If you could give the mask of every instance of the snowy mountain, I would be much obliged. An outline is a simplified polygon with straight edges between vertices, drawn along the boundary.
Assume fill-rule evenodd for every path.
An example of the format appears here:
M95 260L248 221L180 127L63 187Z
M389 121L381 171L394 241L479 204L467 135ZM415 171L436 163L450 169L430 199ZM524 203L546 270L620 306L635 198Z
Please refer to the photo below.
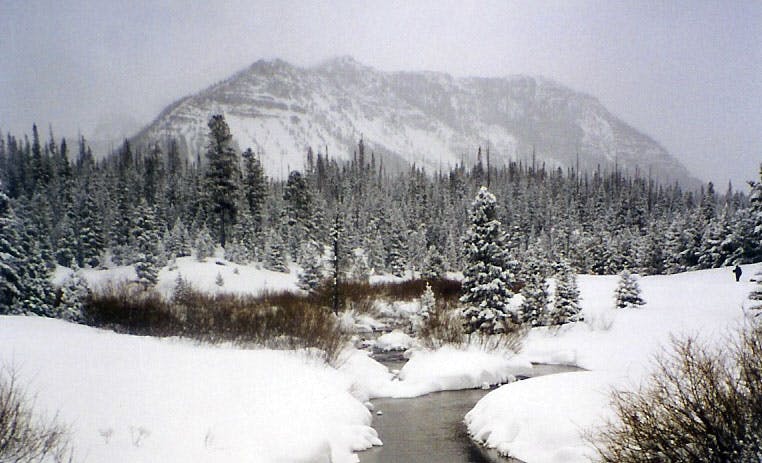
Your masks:
M298 67L280 60L259 61L228 79L171 105L135 137L135 142L144 146L171 136L177 138L181 149L193 159L204 150L208 130L206 125L211 113L224 113L236 141L241 149L249 147L260 153L268 175L284 177L290 169L302 168L308 147L336 158L349 159L361 136L367 148L383 159L387 166L398 166L414 163L430 171L451 166L464 160L468 165L475 160L477 148L489 146L491 162L496 166L512 160L531 162L533 150L538 163L545 162L548 167L571 167L578 161L582 170L618 168L665 181L692 182L687 169L656 142L615 117L594 98L540 77L516 76L504 78L454 77L446 74L429 72L383 72L363 65L348 57L340 57L309 68Z

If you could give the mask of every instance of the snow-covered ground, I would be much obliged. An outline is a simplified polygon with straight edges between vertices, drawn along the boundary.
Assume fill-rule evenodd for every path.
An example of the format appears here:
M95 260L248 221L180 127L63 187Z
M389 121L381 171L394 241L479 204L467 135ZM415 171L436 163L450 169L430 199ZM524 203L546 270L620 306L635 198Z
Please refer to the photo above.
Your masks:
M255 294L265 291L288 291L299 292L295 268L289 273L276 272L264 269L258 264L240 265L226 260L220 256L222 250L218 250L218 257L209 257L203 262L199 262L193 257L182 257L177 259L172 266L165 266L160 270L156 287L164 295L171 295L175 287L178 274L195 288L202 291L213 293L219 292L245 294ZM118 284L136 281L137 277L133 266L119 266L106 269L81 269L82 275L93 289L109 284ZM55 284L60 284L72 270L64 267L57 267L52 279ZM218 273L222 278L222 286L216 283Z
M651 369L653 357L663 349L668 348L671 335L694 335L711 344L727 343L730 335L742 325L747 296L755 285L749 281L757 269L758 265L743 266L744 274L741 282L736 283L730 268L697 271L677 275L644 277L639 281L646 304L639 309L613 310L613 294L618 277L581 276L579 280L584 314L587 321L556 330L536 329L530 332L523 354L534 362L574 364L592 371L546 376L506 385L485 396L465 418L473 437L502 452L530 463L588 462L591 451L582 434L602 423L610 414L608 395L612 388L635 387Z
M371 426L371 413L352 392L348 377L303 353L253 350L197 345L187 341L125 335L45 318L2 316L0 320L0 363L13 365L30 393L36 394L37 408L59 413L59 418L71 426L78 459L89 462L219 462L242 461L275 462L350 462L356 459L352 452L380 443Z
M466 418L470 433L490 446L528 462L582 462L592 453L581 434L609 417L608 394L612 387L634 386L649 371L651 358L677 333L696 334L710 342L726 342L726 336L743 321L742 306L754 284L748 281L758 266L745 266L742 281L736 284L729 268L639 279L646 306L615 312L612 299L617 277L580 276L585 321L554 330L533 329L521 355L488 353L475 347L430 351L416 347L416 341L397 331L376 340L377 348L405 348L409 362L399 371L391 371L369 357L368 352L348 348L334 369L305 353L201 345L185 340L129 336L53 320L30 317L0 317L0 363L15 365L28 389L36 395L38 408L59 414L61 420L71 425L78 456L88 462L241 461L357 461L353 452L380 443L372 427L369 399L376 397L413 397L431 392L509 383L481 400ZM270 288L296 290L294 273L278 273L213 259L203 264L185 257L177 261L177 270L162 269L158 288L169 295L178 271L196 286L207 290L256 293ZM527 374L531 362L573 364L590 370L513 382L514 376ZM82 271L92 286L135 278L131 267ZM356 332L384 326L368 315L348 314L340 321ZM402 316L418 304L412 302L393 309ZM55 278L61 281L69 270L58 268ZM224 286L214 284L218 272L223 276Z
M408 352L412 360L399 372L393 372L369 357L368 352L349 348L336 369L303 352L243 349L227 346L209 346L182 339L162 339L126 335L45 318L1 316L0 321L0 365L12 365L28 391L36 396L36 408L50 414L57 413L61 421L70 425L78 460L89 462L251 461L264 462L357 462L355 452L381 443L371 426L370 397L412 397L444 389L474 388L510 381L529 366L525 360L473 349L462 351L451 349L436 352L414 349ZM200 264L191 258L178 258L176 270L161 269L158 289L167 295L171 294L178 271L197 288L213 291L256 293L274 288L297 291L294 274L271 272L253 265L241 266L216 258ZM136 279L133 267L117 267L104 270L85 269L81 272L92 288ZM380 345L390 348L409 348L415 343L404 333L396 332L380 338ZM347 314L343 323L373 329L384 325L367 315ZM410 316L416 303L386 304L381 311L390 316ZM61 283L72 270L59 267L53 277L54 283ZM214 283L218 271L225 282L221 288Z

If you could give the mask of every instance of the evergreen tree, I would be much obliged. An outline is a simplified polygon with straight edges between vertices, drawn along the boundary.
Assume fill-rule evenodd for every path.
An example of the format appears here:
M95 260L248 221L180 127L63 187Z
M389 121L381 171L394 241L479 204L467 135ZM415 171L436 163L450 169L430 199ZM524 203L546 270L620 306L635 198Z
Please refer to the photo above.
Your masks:
M56 225L56 234L58 238L56 245L55 257L58 264L65 267L74 268L77 264L76 254L77 248L77 241L75 232L73 226L73 221L72 214L69 212L62 215L62 220Z
M393 275L398 277L402 277L405 275L406 263L405 256L406 252L404 243L400 234L393 234L389 239L389 247L387 257L387 266Z
M132 231L133 240L136 246L137 252L137 256L135 266L138 282L145 288L153 287L157 283L158 279L159 268L164 264L161 254L159 232L157 229L155 209L142 201L138 207L139 215Z
M296 260L300 259L298 254L302 239L311 235L312 229L312 197L305 179L299 171L292 171L289 176L284 189L283 197L286 207L286 219L289 254Z
M240 191L241 175L238 156L233 146L232 136L223 115L213 115L208 124L210 131L206 154L208 162L206 172L206 193L209 199L210 210L217 215L217 237L220 245L225 246L229 230L236 221L237 206L236 199Z
M77 262L80 267L88 266L94 268L100 264L100 259L105 247L103 238L102 221L93 193L88 185L85 185L80 192L79 204L77 221L76 226L76 235L78 239L77 248Z
M79 270L69 275L63 283L60 289L60 296L55 309L55 317L74 322L83 322L85 318L84 310L86 301L90 294L90 289Z
M319 244L313 241L309 241L303 245L303 248L300 254L301 258L300 262L302 269L298 275L298 284L300 288L306 291L311 292L317 289L321 282L322 278L322 253Z
M620 279L617 287L615 293L616 308L620 309L634 307L645 304L645 301L640 296L640 289L636 279L629 271L625 269L619 275Z
M196 259L200 262L204 262L206 258L214 255L215 250L214 243L210 234L205 225L202 226L198 233L195 241Z
M243 154L243 191L254 226L254 232L261 232L264 222L265 200L266 202L268 188L267 181L262 164L258 156L253 153L251 149L247 149Z
M347 265L348 267L346 273L347 279L354 282L367 283L370 276L370 267L369 267L366 254L362 248L356 248L349 253L349 257Z
M558 325L583 320L579 303L579 292L576 275L567 261L563 260L556 265L556 287L551 311L549 319L549 324Z
M192 248L190 244L188 231L180 220L175 220L173 227L166 235L164 242L165 251L167 255L176 258L181 257L190 256L192 252Z
M23 255L20 245L17 220L10 205L10 199L0 190L0 315L21 313L19 302L22 296L23 287L21 269L23 262Z
M471 207L470 216L470 226L463 239L465 267L464 272L463 289L464 293L460 300L466 305L463 312L467 332L481 331L489 334L503 331L506 320L513 321L508 306L509 300L514 295L510 287L514 277L506 268L506 256L500 222L496 216L496 198L483 186L479 191Z
M288 273L289 269L287 263L286 255L283 242L279 235L272 230L268 235L266 246L266 254L264 264L265 268L272 271Z
M759 181L751 183L752 189L749 197L751 222L753 224L752 235L753 242L756 244L756 249L751 250L750 261L758 261L762 255L762 164L760 164Z
M545 324L548 313L548 302L549 297L546 279L547 266L542 256L537 247L532 247L527 254L523 272L524 278L524 285L520 291L524 299L519 309L518 316L518 322L532 326L540 326Z
M443 256L435 245L430 245L427 250L421 274L421 277L428 280L435 280L441 278L445 273Z

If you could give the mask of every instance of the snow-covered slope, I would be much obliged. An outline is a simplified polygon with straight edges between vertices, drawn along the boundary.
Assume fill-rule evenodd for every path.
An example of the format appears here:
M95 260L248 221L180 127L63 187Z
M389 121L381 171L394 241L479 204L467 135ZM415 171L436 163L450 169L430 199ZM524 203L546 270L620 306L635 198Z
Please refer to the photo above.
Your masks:
M36 395L36 409L58 414L60 419L71 426L77 461L90 462L353 462L357 459L351 452L380 443L370 425L372 416L359 399L350 394L351 382L337 371L302 353L203 346L187 341L130 336L45 318L0 316L0 365L13 365L29 393Z
M209 116L215 113L224 113L239 147L259 151L269 175L282 178L292 169L302 168L308 147L341 159L349 159L362 136L367 147L390 166L414 163L432 170L474 160L478 146L490 147L491 160L496 166L513 159L531 163L533 149L538 161L553 166L572 167L579 160L581 169L620 168L667 181L689 182L689 172L656 142L610 114L596 99L540 77L517 76L505 78L455 78L446 74L426 72L382 72L363 65L346 56L309 68L297 67L280 60L259 61L228 79L175 103L163 111L156 120L135 137L136 143L144 145L174 137L178 139L180 148L195 160L199 152L203 158Z
M562 328L557 332L545 329L534 329L527 340L524 353L531 361L575 364L591 371L546 376L506 385L484 397L466 417L469 430L475 438L500 451L530 463L586 463L593 450L583 437L583 433L603 423L610 413L608 394L613 388L633 388L651 371L654 356L669 345L671 336L692 335L711 345L724 345L730 336L741 327L744 316L743 307L751 304L746 298L755 285L748 280L760 266L743 266L744 275L740 283L736 283L730 267L666 276L648 276L639 281L646 304L640 309L615 310L613 296L617 277L581 276L580 283L583 311L587 321Z

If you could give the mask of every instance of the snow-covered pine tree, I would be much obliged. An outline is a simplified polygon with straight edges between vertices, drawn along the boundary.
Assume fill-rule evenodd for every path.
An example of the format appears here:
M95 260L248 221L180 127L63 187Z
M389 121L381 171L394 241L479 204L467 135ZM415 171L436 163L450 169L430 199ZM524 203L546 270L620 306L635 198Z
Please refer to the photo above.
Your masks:
M635 307L645 304L645 302L640 295L640 288L634 275L629 272L630 271L626 269L619 273L619 280L618 285L615 291L615 298L616 308L621 309Z
M298 275L298 284L301 289L310 292L314 291L321 284L323 270L321 245L311 240L302 245L300 264L302 268Z
M505 326L506 321L514 321L508 307L509 300L513 295L510 285L513 281L513 276L506 268L506 255L500 221L496 218L496 197L482 186L471 206L470 215L470 225L463 239L463 248L465 264L463 286L463 295L460 300L465 304L463 311L465 329L467 333L479 331L489 334L502 332L509 327Z
M58 264L65 267L74 268L77 264L76 256L77 244L76 235L73 226L73 217L70 211L63 214L61 219L56 226L55 231L58 238L56 242L55 258Z
M247 264L255 259L256 255L255 230L254 222L245 207L242 207L236 225L233 227L232 234L229 244L225 249L225 258L231 261L242 265Z
M406 249L407 247L407 258L408 266L410 270L419 272L423 269L428 248L426 238L426 228L424 224L420 224L416 229L410 229L405 234L407 237Z
M551 311L549 317L549 324L554 325L558 325L571 322L582 321L581 309L579 305L579 290L577 284L577 278L576 274L566 260L561 260L556 265L555 271L556 287Z
M305 238L310 235L312 228L312 195L308 187L307 182L301 172L295 170L290 173L284 188L283 199L286 205L287 243L288 252L294 259L299 260L298 254L301 242Z
M752 234L754 242L757 244L756 249L754 249L749 257L749 261L756 262L762 255L762 171L762 163L760 164L759 179L757 182L752 183L752 190L749 197L750 207L751 222L753 225Z
M254 226L253 232L261 232L263 228L264 222L265 202L267 197L268 191L267 179L259 157L254 154L251 149L247 149L243 154L243 192Z
M165 235L164 244L165 251L168 256L181 257L190 256L192 252L192 248L190 244L189 235L187 230L181 221L177 219L169 232Z
M428 247L424 261L423 267L421 273L421 278L428 280L435 280L440 278L445 274L444 264L444 260L436 245L433 244Z
M524 299L518 311L518 322L532 326L541 326L545 324L548 313L549 292L546 278L548 266L538 244L529 248L525 258L524 267L522 272L524 277L524 285L520 291Z
M18 225L16 217L11 208L9 198L0 190L0 315L22 313L19 304L22 295L23 285L21 279L20 267L23 263L23 255L20 246L20 240L17 229Z
M80 267L88 266L94 268L100 264L100 257L104 250L103 232L101 224L102 219L98 214L99 210L97 207L93 193L87 184L82 189L79 196L79 214L76 227L78 241L77 254L77 262Z
M267 269L272 271L288 273L289 271L285 250L285 247L279 234L272 230L271 229L267 237L266 248L266 253L264 261L264 267Z
M90 294L90 289L86 281L82 276L80 270L70 274L64 281L60 289L60 297L57 305L54 310L54 317L66 320L79 323L84 321L85 317L84 310L86 301Z
M198 232L195 242L196 258L199 262L204 262L209 257L214 255L214 251L215 249L213 240L208 230L203 224Z
M190 298L192 291L192 287L190 283L184 278L179 271L175 280L175 285L172 297L173 303L182 305L186 303Z
M132 232L133 241L137 250L135 266L138 282L145 288L149 288L157 284L159 269L165 262L161 255L160 242L160 235L157 229L155 208L146 204L144 200L141 200L138 209L138 217L134 224Z
M405 255L406 251L404 243L399 233L394 233L389 239L389 244L387 256L387 266L393 275L398 277L402 277L405 275L406 265Z
M238 195L240 190L241 175L238 155L233 146L233 140L228 126L223 115L219 114L212 116L208 123L209 133L206 155L208 161L205 176L205 186L211 212L216 213L215 234L218 242L224 247L231 228L236 221Z
M365 251L363 248L354 248L349 254L349 258L347 263L346 276L349 281L364 283L367 283L370 276L370 269Z

